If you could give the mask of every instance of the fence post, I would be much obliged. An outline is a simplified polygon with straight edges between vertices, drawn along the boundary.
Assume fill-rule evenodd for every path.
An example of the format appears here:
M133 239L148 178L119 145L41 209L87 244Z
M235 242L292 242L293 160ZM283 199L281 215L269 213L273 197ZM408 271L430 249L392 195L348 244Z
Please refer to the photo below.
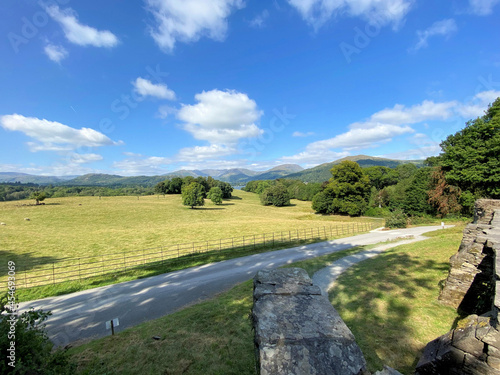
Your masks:
M124 250L123 254L124 264L124 271L128 270L127 269L126 264L126 254Z

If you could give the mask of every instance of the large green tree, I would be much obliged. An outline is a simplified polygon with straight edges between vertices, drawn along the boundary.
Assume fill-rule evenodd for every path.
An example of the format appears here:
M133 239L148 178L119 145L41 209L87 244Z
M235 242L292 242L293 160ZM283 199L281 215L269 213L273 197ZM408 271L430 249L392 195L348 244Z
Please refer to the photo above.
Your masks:
M312 207L317 213L347 214L353 216L360 216L367 208L367 199L370 193L370 182L368 176L365 175L361 167L356 162L350 161L344 161L331 169L332 177L324 190L316 195L313 199Z
M451 185L459 187L463 192L467 191L476 196L495 198L500 198L500 98L498 98L489 107L484 116L468 121L465 128L455 134L448 136L446 140L441 143L442 152L439 157L438 161L445 175L446 182Z
M184 185L182 189L182 199L183 205L189 206L193 209L197 206L204 206L204 200L205 192L203 186L196 182L192 182L188 185Z

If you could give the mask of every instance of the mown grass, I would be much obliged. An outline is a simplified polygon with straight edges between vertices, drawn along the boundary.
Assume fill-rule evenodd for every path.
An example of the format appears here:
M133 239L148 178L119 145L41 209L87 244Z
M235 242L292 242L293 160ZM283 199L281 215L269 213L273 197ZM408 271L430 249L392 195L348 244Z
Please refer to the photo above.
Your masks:
M375 258L362 262L348 270L339 280L331 294L332 302L357 338L372 371L381 369L384 363L406 374L410 374L426 343L451 329L457 315L455 311L438 304L439 282L447 276L448 258L458 250L463 226L458 227L429 233L430 239L414 244L401 245L389 250ZM252 305L252 281L247 281L212 299L161 318L126 330L114 336L101 339L70 349L71 356L78 364L78 374L140 374L144 373L183 374L255 374L255 364L253 344L253 334L249 317ZM290 265L305 268L310 274L340 258L367 248L358 247ZM152 336L159 336L161 340L154 340Z
M293 201L291 206L278 208L262 206L256 194L236 190L233 198L225 201L222 205L216 206L207 201L205 207L193 209L183 206L179 195L135 197L76 197L47 199L44 206L27 205L31 201L0 202L0 221L5 222L6 226L1 226L0 264L12 260L19 264L19 275L23 283L22 265L37 263L43 266L27 267L37 272L41 267L61 263L63 258L92 257L100 259L103 254L123 252L196 241L208 241L271 232L300 230L329 225L338 225L362 221L374 221L369 219L314 215L309 202ZM170 261L161 267L134 267L126 272L108 274L81 281L73 281L25 290L18 289L19 301L61 294L162 273L206 263L247 255L254 252L243 252L218 254L214 252L188 260ZM269 246L255 248L255 252L270 250ZM6 276L6 270L0 269L0 278ZM47 279L52 273L49 268Z
M449 267L449 259L458 249L462 237L463 225L458 225L453 228L427 233L428 240L393 248L374 258L362 262L349 269L338 278L336 285L330 293L331 302L353 333L365 356L371 371L381 369L384 363L405 374L412 374L424 347L428 342L450 330L458 315L454 309L442 305L437 301L441 281L446 278Z

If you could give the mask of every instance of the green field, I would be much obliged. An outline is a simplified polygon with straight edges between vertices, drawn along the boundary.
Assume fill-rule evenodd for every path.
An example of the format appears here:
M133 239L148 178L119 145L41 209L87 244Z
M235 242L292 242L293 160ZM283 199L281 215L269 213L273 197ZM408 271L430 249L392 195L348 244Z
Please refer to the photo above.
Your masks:
M52 264L63 265L63 258L84 258L99 261L107 259L106 254L132 251L155 248L154 253L159 254L159 248L177 244L188 244L194 241L204 241L202 248L209 241L284 231L289 235L291 231L342 225L355 222L367 222L373 219L315 215L309 202L294 200L291 206L278 208L261 206L258 195L237 190L232 198L217 206L207 200L204 207L193 209L183 206L179 195L131 197L75 197L47 199L44 205L34 206L31 201L0 202L0 222L7 224L0 226L0 262L6 264L10 259L20 264L37 263L41 266L29 267L28 277L36 272L51 273ZM56 287L28 297L33 298L84 289L90 287L155 274L142 272L131 277L107 279L93 285ZM25 301L27 297L20 290L20 298ZM208 258L204 261L214 261L220 259ZM55 273L67 270L56 268ZM205 249L192 248L198 252ZM75 262L72 267L80 267ZM24 281L21 273L19 281ZM182 267L198 264L180 265ZM131 264L137 266L140 261ZM190 250L190 245L183 248ZM225 246L230 247L227 240Z

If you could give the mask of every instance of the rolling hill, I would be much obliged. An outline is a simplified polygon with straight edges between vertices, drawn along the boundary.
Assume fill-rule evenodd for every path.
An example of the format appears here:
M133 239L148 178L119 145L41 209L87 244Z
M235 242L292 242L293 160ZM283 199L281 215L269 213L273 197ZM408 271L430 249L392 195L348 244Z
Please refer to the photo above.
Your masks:
M297 179L306 182L323 182L329 180L331 176L330 170L333 166L342 162L343 161L348 160L357 162L361 167L382 166L394 168L401 164L410 163L416 164L418 166L423 166L423 160L402 160L390 159L361 155L349 156L329 163L325 163L309 169L305 169L299 172L290 174L285 176L286 178Z

